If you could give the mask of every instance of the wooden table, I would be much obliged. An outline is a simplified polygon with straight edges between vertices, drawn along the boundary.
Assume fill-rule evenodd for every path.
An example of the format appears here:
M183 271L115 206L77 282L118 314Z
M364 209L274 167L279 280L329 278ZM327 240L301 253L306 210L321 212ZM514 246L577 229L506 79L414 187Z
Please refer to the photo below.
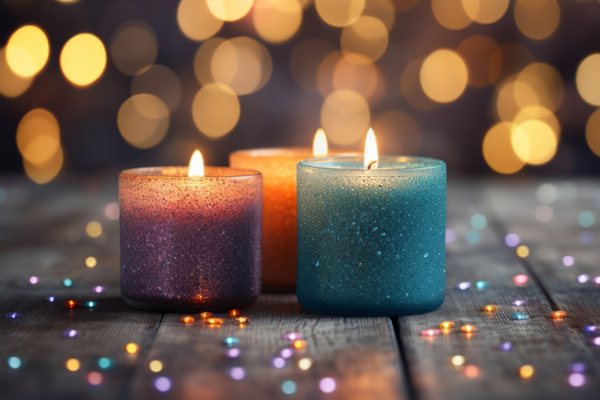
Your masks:
M600 273L600 183L587 181L543 183L530 181L490 182L450 182L448 218L447 296L444 304L436 313L398 318L339 318L303 313L293 295L263 295L254 307L244 311L252 321L242 330L229 318L219 330L200 323L185 326L176 314L147 313L127 306L119 296L118 222L105 217L105 206L116 199L116 181L69 179L40 188L17 178L4 177L0 182L0 374L0 397L8 399L221 399L284 398L417 399L600 398L600 345L584 327L600 323L600 284L593 281ZM272 359L290 344L281 338L286 331L300 332L307 341L306 350L294 352L282 368L274 368ZM476 325L477 331L469 336L456 329L449 333L427 338L419 333L445 320ZM522 259L504 241L508 232L517 233L530 254ZM240 338L241 357L228 360L223 339L228 336ZM86 235L86 224L94 219L103 225L103 234L96 239ZM520 376L520 367L527 364L536 368L529 380ZM570 316L559 320L550 319L551 310L567 310ZM65 368L66 359L79 359L79 369L72 373ZM76 299L80 306L71 312L62 305L66 299ZM513 276L524 273L529 281L523 286L515 286ZM128 342L140 344L137 354L129 354L123 349ZM160 360L164 368L158 373L149 369L150 360ZM498 304L498 311L489 314L480 310L486 304ZM90 256L97 257L97 266L88 269L83 261ZM309 359L313 364L304 371L298 365L300 359ZM562 257L574 256L574 266L564 267ZM519 311L531 318L517 321L510 316ZM497 349L503 341L513 344L510 352ZM456 289L458 282L470 282L472 287L465 290ZM526 306L513 306L515 299L526 299ZM86 309L85 301L97 301L95 309ZM590 211L597 221L588 228L590 215L581 212ZM97 284L106 287L106 292L93 292ZM71 339L64 334L73 328L77 335ZM72 279L73 287L64 287L64 278ZM331 389L335 381L335 391L326 394L319 388ZM30 282L31 276L39 277L37 285Z

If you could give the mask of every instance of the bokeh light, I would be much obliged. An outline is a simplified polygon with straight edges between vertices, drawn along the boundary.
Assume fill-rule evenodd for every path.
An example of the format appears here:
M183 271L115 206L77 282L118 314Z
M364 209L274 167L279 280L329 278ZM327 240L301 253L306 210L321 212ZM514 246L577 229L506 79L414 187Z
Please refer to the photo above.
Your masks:
M576 85L579 93L583 100L592 105L596 106L600 106L600 53L594 53L582 60L577 69L576 78Z
M457 49L458 53L462 56L467 66L469 73L469 79L468 83L472 86L477 87L484 87L493 83L490 70L496 70L500 69L501 57L492 57L498 48L498 44L490 37L482 35L472 35L463 40L459 45Z
M154 63L158 52L156 37L154 31L145 23L141 21L131 21L118 28L112 38L110 45L110 53L112 61L117 69L123 73L129 75L133 75L141 69Z
M396 12L392 0L366 0L364 11L363 9L362 15L375 17L382 22L383 22L389 32L393 27L395 22L396 16Z
M237 125L240 115L240 103L234 91L229 87L220 83L211 83L202 87L195 95L192 105L192 116L195 124L199 131L210 138L217 139L226 135Z
M43 109L34 109L23 116L17 128L16 140L18 148L24 160L33 165L40 165L46 163L51 160L60 149L60 129L59 124L56 118L50 111Z
M433 15L439 24L448 29L455 30L459 30L464 28L471 24L473 20L466 13L462 5L462 0L431 0L431 7Z
M10 37L6 46L6 56L7 64L14 73L25 78L32 77L40 72L44 67L48 61L50 50L49 42L45 32L39 27L35 25L25 25L16 30Z
M519 72L516 78L517 82L522 82L528 85L536 94L539 104L551 110L556 110L561 105L564 98L564 84L558 71L552 66L548 64L540 62L535 62L528 65ZM517 90L521 86L517 86Z
M297 84L304 90L308 92L318 92L317 77L320 64L323 59L334 50L333 45L327 41L315 38L310 38L302 41L294 47L290 57L290 70Z
M454 51L447 49L439 49L432 53L424 60L420 70L420 82L424 92L431 99L440 103L448 103L457 99L465 90L468 80L468 72L466 64L460 55Z
M166 104L170 111L174 111L179 104L182 94L182 89L179 77L174 71L167 67L162 65L153 65L144 68L137 73L132 81L131 92L132 95L146 93L151 94L159 98Z
M401 73L399 81L400 91L403 97L410 106L416 110L430 110L438 105L426 96L420 83L420 71L423 59L418 58L409 62Z
M516 0L514 8L514 15L517 26L522 33L528 38L536 40L543 40L549 37L555 32L559 25L561 16L560 7L557 0Z
M503 174L513 174L524 168L525 162L516 155L513 149L512 136L513 125L508 122L503 122L495 125L490 128L485 135L483 142L482 149L484 158L489 167L496 172Z
M220 38L211 38L202 43L202 44L197 50L194 57L193 65L196 78L201 85L203 85L214 82L214 80L211 69L211 61L216 50L226 39Z
M19 96L26 92L33 82L33 78L27 78L17 75L8 65L6 58L6 48L0 48L0 95L10 98L14 98Z
M215 35L223 27L223 20L216 17L209 9L207 0L181 0L177 9L177 22L180 29L185 36L190 39L196 41L203 41Z
M499 20L507 11L509 4L509 0L461 0L462 6L466 15L475 22L482 24L491 24Z
M591 151L596 155L600 157L600 109L596 109L590 116L587 121L585 133L587 143Z
M342 30L340 42L340 46L343 51L362 55L373 61L379 59L386 51L388 44L388 32L386 27L383 22L376 18L371 16L362 16L353 23Z
M264 40L268 42L277 44L287 41L297 33L302 23L303 10L302 6L298 0L256 0L252 15L252 19L254 27L258 35Z
M242 36L227 40L219 44L215 50L210 61L210 69L213 80L222 83L230 87L237 95L245 95L258 91L266 84L270 77L272 72L272 60L268 51L262 44L251 38Z
M514 152L523 161L532 165L541 165L546 163L552 159L556 152L558 144L557 136L550 126L542 120L531 119L518 124L513 127L511 138Z
M146 93L132 95L122 104L118 112L117 119L117 124L122 137L131 145L138 148L145 149L153 147L162 141L167 133L170 123L170 115L169 108L161 99L154 95Z
M253 5L254 0L206 0L209 10L214 16L223 21L235 21L241 19L249 12Z
M74 85L80 87L86 87L97 81L103 73L105 69L107 61L107 56L105 48L101 40L96 36L90 33L82 33L74 36L65 43L60 55L60 66L63 74L68 81Z
M323 21L328 24L335 27L342 27L350 25L360 17L365 7L365 0L349 0L345 1L333 0L315 0L315 7L318 14Z
M349 89L357 92L367 99L373 96L378 88L380 78L380 74L376 65L370 62L362 56L354 54L347 54L341 56L333 68L331 80L333 90Z
M333 143L340 145L350 145L359 141L366 133L370 125L370 112L368 103L359 93L345 89L336 91L329 95L325 100L321 109L321 125L327 134L329 140Z

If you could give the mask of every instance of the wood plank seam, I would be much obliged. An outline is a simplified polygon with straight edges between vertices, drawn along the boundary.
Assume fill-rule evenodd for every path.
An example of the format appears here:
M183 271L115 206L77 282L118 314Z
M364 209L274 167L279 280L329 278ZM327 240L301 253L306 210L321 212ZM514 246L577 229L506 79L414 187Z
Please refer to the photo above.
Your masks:
M406 354L405 344L403 342L400 331L399 323L399 319L391 317L391 320L398 348L399 357L401 365L401 370L404 376L406 392L408 400L418 400L419 396L418 395L417 389L411 377L412 373L411 371L411 367L408 361Z

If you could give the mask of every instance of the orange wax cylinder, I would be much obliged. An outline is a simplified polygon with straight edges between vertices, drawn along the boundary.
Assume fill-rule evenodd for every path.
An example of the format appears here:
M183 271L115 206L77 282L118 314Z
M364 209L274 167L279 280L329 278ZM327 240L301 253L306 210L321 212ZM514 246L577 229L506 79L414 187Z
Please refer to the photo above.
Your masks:
M311 148L270 148L264 149L241 150L231 153L229 161L231 167L237 168L257 170L263 174L263 227L262 250L262 284L265 289L272 291L291 291L295 289L296 282L297 258L296 190L296 164L302 160L313 157Z

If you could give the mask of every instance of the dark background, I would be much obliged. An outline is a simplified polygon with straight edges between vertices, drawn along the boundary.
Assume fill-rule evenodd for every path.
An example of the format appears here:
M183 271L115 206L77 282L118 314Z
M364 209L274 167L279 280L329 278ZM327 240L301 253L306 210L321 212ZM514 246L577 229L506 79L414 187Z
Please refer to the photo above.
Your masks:
M176 20L177 1L153 0L80 1L74 4L63 4L50 0L0 0L0 47L4 46L14 30L29 22L43 27L50 40L50 60L29 89L21 96L11 99L0 96L0 172L20 172L24 168L15 140L15 133L20 120L30 109L42 107L52 111L59 121L65 160L62 172L115 170L134 166L168 164L186 164L192 149L200 146L208 164L226 164L229 152L239 148L296 145L310 146L314 132L320 125L319 116L324 96L302 90L290 72L290 56L295 46L307 38L318 37L339 46L340 30L324 23L311 5L305 10L302 28L289 42L279 45L266 45L273 59L273 73L265 87L256 93L240 97L241 117L235 129L221 140L208 139L195 128L190 111L193 96L199 88L192 66L194 54L201 43L190 41L181 33ZM561 74L565 89L564 101L556 113L561 123L562 133L557 153L548 164L537 167L525 167L519 175L592 175L600 171L600 160L587 146L584 132L587 119L595 108L584 102L573 83L578 65L587 55L600 51L600 4L596 1L560 1L561 19L557 31L545 41L530 40L520 32L514 21L512 1L506 14L496 23L489 25L472 24L464 29L455 31L440 26L433 17L429 0L396 1L398 10L388 49L377 64L385 79L383 97L370 105L372 119L389 110L401 110L413 116L420 125L420 145L411 152L445 159L452 174L496 174L486 165L481 148L484 134L498 119L493 111L495 87L475 88L469 86L457 101L424 111L413 108L400 92L398 82L401 72L410 61L441 47L456 48L463 39L474 34L484 34L499 43L518 43L528 48L535 59L553 65ZM133 19L145 21L155 32L158 44L158 55L155 63L168 66L179 75L183 90L181 101L171 116L171 124L166 138L152 149L138 149L129 145L119 134L116 118L120 106L130 95L131 77L120 73L109 60L104 74L93 86L83 89L73 87L62 76L58 63L58 55L63 45L71 36L84 31L91 32L101 38L107 48L116 29L122 24ZM245 35L258 39L247 17L240 21L226 24L217 35L224 38ZM390 135L381 138L381 153L405 153L401 139ZM357 143L349 148L362 149L362 143Z

